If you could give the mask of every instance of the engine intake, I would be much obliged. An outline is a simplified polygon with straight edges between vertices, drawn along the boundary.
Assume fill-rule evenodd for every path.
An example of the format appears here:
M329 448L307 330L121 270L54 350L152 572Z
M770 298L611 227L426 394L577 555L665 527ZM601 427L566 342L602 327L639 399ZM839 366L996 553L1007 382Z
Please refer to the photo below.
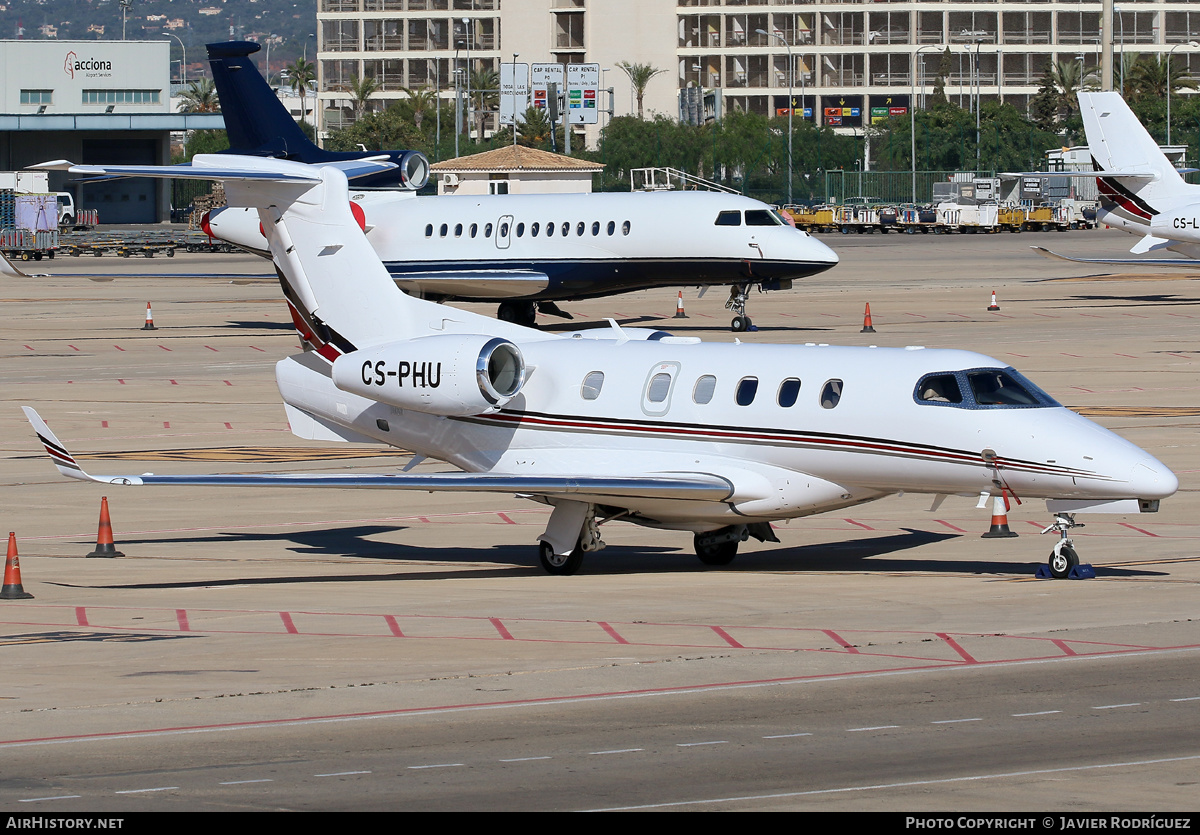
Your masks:
M338 389L405 409L440 415L474 415L500 408L519 392L525 380L525 362L519 348L509 340L481 335L440 335L419 338L355 351L340 357L333 363L332 380Z

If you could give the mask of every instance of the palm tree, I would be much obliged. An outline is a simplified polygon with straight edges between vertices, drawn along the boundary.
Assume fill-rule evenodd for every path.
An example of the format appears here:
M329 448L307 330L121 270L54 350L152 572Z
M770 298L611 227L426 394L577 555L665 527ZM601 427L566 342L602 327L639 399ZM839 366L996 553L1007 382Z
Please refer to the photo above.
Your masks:
M316 78L316 66L302 57L286 67L290 88L294 91L298 91L301 99L302 121L306 121L306 111L305 104L306 96L309 86Z
M665 70L655 68L648 64L631 64L626 61L618 63L618 67L622 69L628 76L634 88L637 102L639 119L644 119L644 109L643 105L645 92L649 82L657 75L665 72Z
M411 118L415 126L420 130L425 116L428 112L433 111L436 105L436 94L427 87L413 88L402 87L401 90L408 96L398 104L404 116Z
M497 72L490 68L481 68L471 72L469 83L474 101L477 140L483 139L485 121L487 114L498 105L499 95L499 77Z
M190 82L186 88L180 92L180 98L184 100L180 108L182 112L197 113L204 113L219 112L221 107L214 83L210 78L202 78Z
M1068 118L1077 107L1077 99L1079 91L1092 88L1096 85L1097 76L1094 70L1085 74L1080 62L1075 60L1058 61L1050 66L1049 71L1050 79L1059 92L1059 106L1064 109Z
M1180 89L1197 89L1197 82L1188 76L1186 61L1180 60L1173 62L1168 79L1167 62L1160 56L1140 56L1127 70L1126 79L1126 94L1129 100L1135 101L1145 98L1165 99L1168 94Z
M552 134L561 148L563 136L563 130L561 126L552 125L547 110L531 107L525 111L522 117L522 122L519 127L518 143L525 146L548 150L552 144Z
M365 111L371 95L379 89L379 82L377 78L368 76L361 79L357 76L351 76L350 84L341 86L342 90L351 94L353 107L356 121L360 119Z

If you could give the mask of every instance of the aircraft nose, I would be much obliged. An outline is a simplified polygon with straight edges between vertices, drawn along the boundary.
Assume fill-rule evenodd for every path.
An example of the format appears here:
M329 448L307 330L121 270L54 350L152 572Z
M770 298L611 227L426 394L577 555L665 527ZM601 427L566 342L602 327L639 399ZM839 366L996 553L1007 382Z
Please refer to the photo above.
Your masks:
M824 263L831 267L839 263L839 257L836 252L824 243L819 241L814 238L810 238L811 254L812 260Z
M1147 457L1138 461L1133 467L1130 476L1130 483L1137 498L1148 499L1163 499L1172 495L1177 491L1179 484L1178 478L1170 469L1153 457Z

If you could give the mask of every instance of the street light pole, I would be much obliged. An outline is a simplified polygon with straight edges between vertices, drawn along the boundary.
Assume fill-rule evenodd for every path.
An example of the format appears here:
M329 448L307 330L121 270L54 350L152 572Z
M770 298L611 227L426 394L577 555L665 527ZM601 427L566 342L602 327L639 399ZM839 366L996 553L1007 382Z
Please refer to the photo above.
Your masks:
M512 89L513 113L512 131L513 133L513 144L514 150L517 146L517 59L519 56L519 52L513 52Z
M918 48L914 55L910 78L910 131L911 149L910 153L912 173L912 202L915 207L917 202L916 195L916 172L915 139L916 75L919 57L925 49L942 50L942 45L926 45Z
M1166 78L1167 88L1166 92L1167 100L1167 126L1166 143L1169 147L1171 143L1171 100L1173 89L1170 67L1171 54L1177 49L1183 46L1187 46L1193 48L1200 47L1200 43L1196 41L1191 41L1185 44L1178 44L1167 52L1166 69Z
M186 75L186 48L182 40L177 36L172 33L166 32L161 33L161 35L167 37L175 38L180 44L182 52L181 74L182 84L186 86L187 82Z
M784 46L787 54L788 62L788 153L788 204L793 205L793 144L794 134L793 125L794 103L794 79L795 67L790 44L779 31L769 33L762 29L757 29L756 32L764 36L773 37L780 41ZM803 94L801 106L803 107Z

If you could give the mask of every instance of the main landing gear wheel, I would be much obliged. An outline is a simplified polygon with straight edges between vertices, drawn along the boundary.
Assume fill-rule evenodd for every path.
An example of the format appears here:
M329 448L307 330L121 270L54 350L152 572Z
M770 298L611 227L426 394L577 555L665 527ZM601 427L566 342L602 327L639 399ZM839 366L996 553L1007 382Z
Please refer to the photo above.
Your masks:
M1066 579L1073 568L1079 565L1079 557L1070 545L1064 545L1052 552L1048 561L1049 570L1055 579Z
M746 315L746 303L752 284L731 285L729 297L725 304L726 308L735 314L731 322L731 331L736 332L742 332L754 329L751 319Z
M703 564L710 566L724 566L730 564L736 556L739 544L737 540L715 544L702 545L701 538L698 534L695 538L695 550L698 557Z
M542 566L548 574L567 576L575 574L581 566L585 552L581 546L577 544L570 554L564 555L555 554L552 546L544 541L539 544L539 558Z
M734 332L744 332L750 329L752 325L752 320L746 316L735 316L731 322L731 330Z
M528 327L536 327L536 319L537 307L535 302L503 302L498 307L497 315L498 319Z

